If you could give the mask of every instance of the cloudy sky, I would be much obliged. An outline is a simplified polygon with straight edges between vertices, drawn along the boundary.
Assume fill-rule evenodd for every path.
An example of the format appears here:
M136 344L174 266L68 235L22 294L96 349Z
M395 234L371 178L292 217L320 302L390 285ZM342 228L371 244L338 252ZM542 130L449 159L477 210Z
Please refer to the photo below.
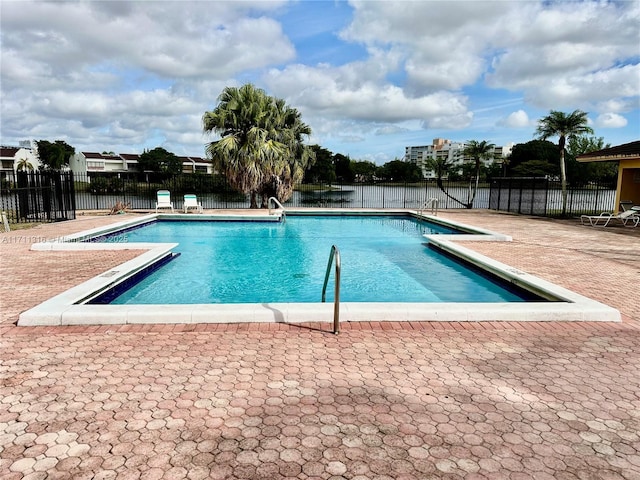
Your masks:
M252 83L298 109L314 133L309 140L335 152L380 163L403 157L405 146L430 144L433 138L442 137L456 141L485 140L501 145L532 140L537 120L553 109L568 112L578 109L586 111L597 136L614 145L640 139L640 2L498 1L131 1L37 2L2 0L0 7L0 143L11 146L24 139L64 140L80 151L110 151L133 154L159 145L179 155L204 156L204 145L215 138L202 135L202 113L214 108L224 87Z

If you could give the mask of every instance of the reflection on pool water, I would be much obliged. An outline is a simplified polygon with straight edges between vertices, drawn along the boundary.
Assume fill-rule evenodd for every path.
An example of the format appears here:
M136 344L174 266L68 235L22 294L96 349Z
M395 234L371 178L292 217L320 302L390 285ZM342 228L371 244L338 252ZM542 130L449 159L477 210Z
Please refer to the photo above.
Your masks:
M346 216L288 216L285 222L157 221L126 232L127 242L176 242L180 245L173 250L181 254L154 271L127 290L108 292L91 303L134 304L183 304L296 303L319 302L331 246L336 245L340 250L342 262L341 287L341 302L504 302L543 301L529 293L511 288L508 283L500 281L428 246L424 234L455 234L460 232L408 216ZM332 288L326 299L331 302Z

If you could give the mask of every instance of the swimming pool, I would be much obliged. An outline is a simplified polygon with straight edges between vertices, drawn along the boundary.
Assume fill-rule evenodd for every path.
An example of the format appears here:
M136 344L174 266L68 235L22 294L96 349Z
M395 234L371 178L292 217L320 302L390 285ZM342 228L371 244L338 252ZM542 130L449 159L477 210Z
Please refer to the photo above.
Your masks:
M350 302L515 302L544 300L429 247L424 235L455 235L465 233L456 229L408 216L320 216L288 216L286 222L224 222L156 221L126 232L118 232L100 239L105 242L122 240L123 235L131 242L175 242L179 244L173 251L180 254L133 285L109 290L89 303L132 304L207 304L320 302L327 262L332 245L338 246L342 258L341 301ZM333 300L331 292L326 300Z
M138 249L139 255L51 298L20 314L17 325L113 325L120 324L169 323L328 322L336 318L334 304L318 300L309 302L213 303L169 304L164 301L154 304L94 304L88 303L106 292L118 290L121 285L134 284L150 270L164 268L174 262L181 243L166 237L152 241L133 241L131 236L137 227L162 220L189 221L194 225L216 221L220 223L233 222L247 226L247 221L268 222L273 227L272 234L277 237L283 234L294 215L315 215L402 216L424 219L463 232L426 234L423 243L429 242L429 248L443 252L456 262L462 262L492 277L497 277L511 286L528 291L532 295L549 301L432 302L364 301L340 301L339 308L340 321L622 321L617 310L554 284L489 258L461 245L457 241L510 242L512 237L411 210L386 210L376 211L365 209L297 209L288 211L285 225L281 224L283 212L270 213L241 210L199 215L169 214L128 215L120 222L80 232L50 241L32 244L31 251L63 251L70 255L77 251ZM115 243L87 241L116 233ZM318 248L319 255L325 263L320 270L324 272L330 251ZM371 237L378 237L377 230Z

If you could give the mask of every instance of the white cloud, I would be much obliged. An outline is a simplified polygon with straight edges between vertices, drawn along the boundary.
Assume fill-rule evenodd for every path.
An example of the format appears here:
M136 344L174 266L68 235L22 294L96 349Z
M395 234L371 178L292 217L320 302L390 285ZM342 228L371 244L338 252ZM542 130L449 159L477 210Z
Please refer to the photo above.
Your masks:
M627 122L626 118L616 113L605 113L598 116L594 122L595 126L602 128L621 128L626 126L628 122Z
M452 128L459 128L469 123L471 116L467 109L467 98L459 94L442 91L416 98L408 97L402 89L396 86L376 81L376 75L361 75L360 71L371 71L367 64L359 63L337 68L327 67L312 68L301 65L294 65L281 70L271 70L265 79L270 88L276 95L285 98L303 113L307 112L332 118L347 117L354 120L373 123L384 122L400 122L413 119L421 119L429 125L448 126Z
M99 2L76 3L66 2L35 2L26 6L26 2L7 2L2 5L3 25L3 50L7 52L21 51L14 60L22 60L26 63L41 62L55 75L62 75L71 70L81 70L109 59L123 70L139 68L159 77L172 78L206 76L220 78L227 78L247 69L258 68L290 60L295 56L295 49L283 33L279 22L264 16L242 16L251 9L270 10L275 4L268 2L223 2L213 4L208 2L132 2L128 9L115 10L119 13L113 16L114 9Z
M527 100L538 107L551 109L574 108L590 109L596 102L638 95L639 64L620 63L622 59L637 57L640 52L638 47L637 26L640 21L640 6L637 2L605 3L585 2L579 3L559 2L550 4L519 3L520 9L509 13L505 26L506 34L501 37L506 41L492 60L492 71L486 75L487 83L491 88L503 88L515 91L523 91ZM497 34L496 41L501 45ZM571 22L565 21L570 16Z
M536 124L530 120L528 114L523 110L519 110L510 114L506 118L499 120L499 125L504 126L510 128L521 128L530 127Z
M391 135L396 134L401 132L405 132L410 131L406 128L404 128L397 125L386 125L375 130L374 134L377 135Z

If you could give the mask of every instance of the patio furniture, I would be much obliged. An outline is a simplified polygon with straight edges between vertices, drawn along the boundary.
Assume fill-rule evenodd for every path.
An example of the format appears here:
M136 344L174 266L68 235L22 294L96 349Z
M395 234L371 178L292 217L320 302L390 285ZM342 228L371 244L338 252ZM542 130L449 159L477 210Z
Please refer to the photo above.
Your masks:
M196 195L192 194L184 194L184 213L188 213L188 208L194 208L199 213L203 213L203 208L201 204L198 200Z
M170 192L167 190L158 190L157 193L157 198L155 210L157 214L159 208L170 208L173 213L174 207L170 197Z
M630 200L621 200L619 206L620 204L620 207L623 212L628 210L629 209L634 206L634 202Z
M604 212L597 216L581 215L581 223L585 226L587 221L590 226L598 226L605 227L610 224L611 221L620 221L624 226L637 227L640 222L640 212L636 210L633 209L627 210L618 214L613 214L608 212Z

